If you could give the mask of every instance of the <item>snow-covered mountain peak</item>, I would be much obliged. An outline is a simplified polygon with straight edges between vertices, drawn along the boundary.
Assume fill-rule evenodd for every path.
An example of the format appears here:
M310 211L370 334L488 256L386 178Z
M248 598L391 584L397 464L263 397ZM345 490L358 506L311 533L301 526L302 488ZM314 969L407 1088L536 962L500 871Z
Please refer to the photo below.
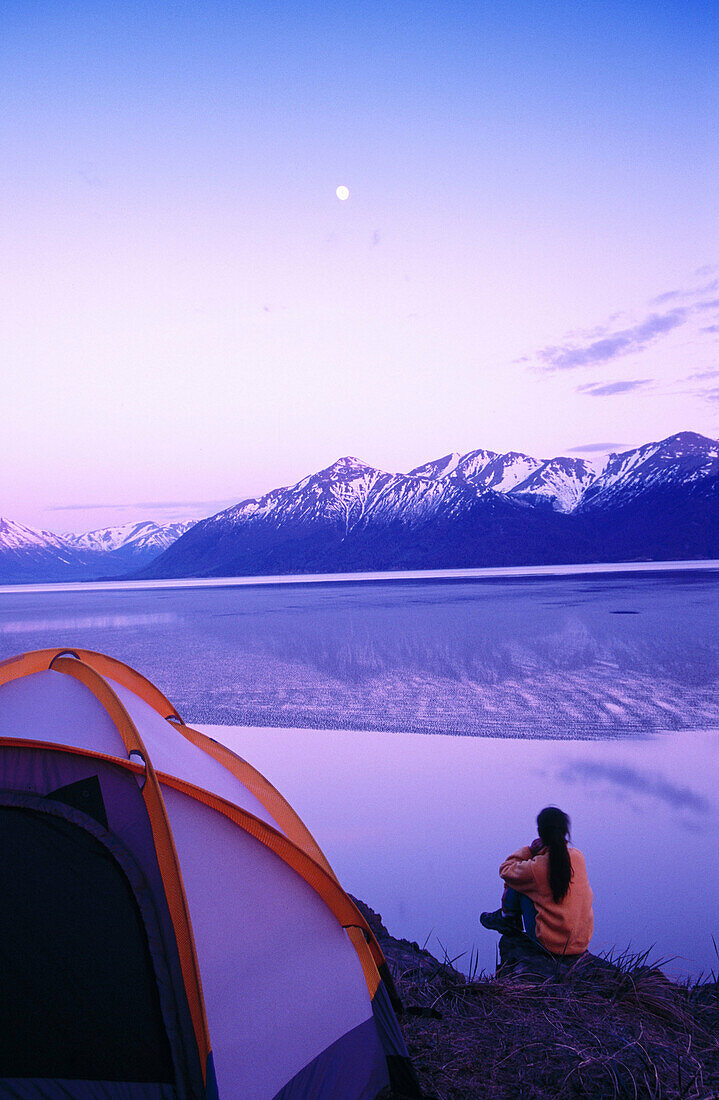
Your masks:
M488 466L500 457L497 452L484 449L477 449L467 453L460 457L454 472L457 476L468 482L477 483Z
M360 476L368 472L376 472L375 468L355 457L351 456L345 456L338 459L329 466L317 472L313 477L326 476Z
M666 438L656 445L663 454L672 455L677 457L698 456L704 456L708 458L714 458L719 457L719 442L695 432L685 431Z
M502 454L482 449L450 453L403 474L383 471L349 455L295 483L242 502L199 523L158 524L147 520L74 535L56 535L0 517L0 577L6 583L40 579L69 580L125 575L139 568L153 570L155 557L162 562L156 575L186 575L183 570L215 571L220 568L273 572L299 568L332 569L340 561L349 567L395 568L416 561L427 567L528 560L527 539L536 538L537 561L571 560L575 553L595 555L596 560L613 560L619 552L633 557L718 555L716 510L719 505L719 442L694 432L681 432L664 439L608 456L601 467L589 459L562 456L544 459L513 451ZM675 510L685 517L686 530L673 531ZM300 557L287 557L286 546L297 546Z
M452 452L439 459L428 462L417 467L411 470L408 476L414 476L432 479L439 479L447 476L455 471L459 462L462 457L459 452Z
M556 510L564 513L571 512L578 504L585 490L595 478L596 474L591 465L583 459L562 457L557 457L543 462L511 490L512 495L530 497L536 501L544 500L551 504Z
M133 522L73 535L63 536L77 548L100 552L111 552L122 549L131 549L137 551L155 551L159 554L193 525L193 521L176 522L160 525L152 520Z
M68 543L63 537L47 531L34 529L4 517L0 517L0 548L4 550L22 550L51 547L66 550Z
M638 495L658 486L687 485L719 474L719 442L693 432L684 432L627 451L610 455L604 469L587 488L580 503L581 510L601 508L627 503Z
M508 493L527 478L531 473L541 465L542 461L518 452L509 452L505 454L499 454L490 451L476 450L462 457L457 466L456 475L464 480L484 489L490 489L500 493Z

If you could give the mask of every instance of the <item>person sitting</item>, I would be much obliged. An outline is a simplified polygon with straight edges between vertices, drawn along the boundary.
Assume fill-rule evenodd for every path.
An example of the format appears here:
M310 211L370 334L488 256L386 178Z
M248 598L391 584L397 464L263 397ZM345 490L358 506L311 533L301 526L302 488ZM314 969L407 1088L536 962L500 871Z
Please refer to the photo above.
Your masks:
M592 891L589 884L584 856L577 848L568 846L570 821L566 813L555 807L545 807L537 817L538 839L508 856L500 866L499 873L505 884L501 910L481 913L480 920L484 927L509 935L525 933L552 954L574 956L587 950L593 931Z

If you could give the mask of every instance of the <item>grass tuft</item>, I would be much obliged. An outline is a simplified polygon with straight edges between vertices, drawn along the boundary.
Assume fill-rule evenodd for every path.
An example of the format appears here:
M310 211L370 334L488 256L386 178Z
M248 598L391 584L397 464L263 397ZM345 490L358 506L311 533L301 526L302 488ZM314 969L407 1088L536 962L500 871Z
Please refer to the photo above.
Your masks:
M581 1097L615 1100L719 1100L719 987L714 972L709 981L674 983L661 971L670 959L651 960L651 951L614 953L562 961L543 976L507 971L494 975L479 970L475 953L469 956L466 976L454 968L460 958L434 958L424 947L391 938L375 913L362 907L369 914L403 1002L416 1010L401 1017L401 1026L425 1095L440 1100L571 1100Z

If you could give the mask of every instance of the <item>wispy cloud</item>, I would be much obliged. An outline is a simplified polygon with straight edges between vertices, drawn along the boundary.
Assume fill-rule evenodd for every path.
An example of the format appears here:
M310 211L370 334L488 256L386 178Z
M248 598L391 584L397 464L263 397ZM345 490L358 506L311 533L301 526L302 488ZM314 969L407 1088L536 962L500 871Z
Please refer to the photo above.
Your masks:
M627 447L627 444L614 442L599 442L601 443L586 444L566 449L571 453L601 453L618 452Z
M678 307L662 314L653 313L636 325L608 333L602 337L583 344L569 343L545 347L539 351L537 357L546 370L566 370L591 365L598 365L631 353L641 351L660 338L686 322L690 313L688 307Z
M664 304L669 301L674 301L682 297L682 291L677 289L663 292L650 300L650 305L657 305Z
M702 380L717 377L719 377L719 369L714 368L701 371L695 372L687 376L687 380ZM719 326L716 326L716 327L719 332Z
M668 290L651 299L649 304L652 305L664 304L668 301L684 300L693 302L707 294L719 289L719 279L713 278L709 282L705 283L698 287ZM706 275L712 272L707 270Z
M657 295L649 302L646 315L639 320L629 320L626 315L614 314L604 324L580 331L569 332L560 342L543 347L533 355L527 355L516 361L528 363L543 371L563 371L589 367L597 367L625 356L642 352L691 320L709 314L710 324L703 327L702 332L719 331L719 324L715 324L711 314L719 312L719 281L714 268L705 268L704 280L700 285L688 288L672 288ZM708 274L714 276L707 281Z
M676 785L659 774L645 773L627 765L603 763L592 761L578 761L563 770L562 778L572 781L603 781L617 787L664 801L676 809L688 809L705 815L710 810L710 804L704 797L688 787Z
M709 368L695 371L677 380L673 392L679 394L688 396L712 403L719 401L719 386L715 383L719 376L719 368Z
M590 396L612 396L620 394L628 393L651 384L653 380L647 379L641 379L637 380L624 380L607 383L589 383L581 385L576 388L576 392L580 393L584 393Z
M116 503L83 503L48 506L47 511L71 512L76 511L104 511L108 510L121 511L144 509L151 509L155 511L172 511L185 508L190 509L205 508L209 511L214 509L227 507L237 502L233 499L225 499L223 500L200 501L194 500L164 501L145 501L120 504Z

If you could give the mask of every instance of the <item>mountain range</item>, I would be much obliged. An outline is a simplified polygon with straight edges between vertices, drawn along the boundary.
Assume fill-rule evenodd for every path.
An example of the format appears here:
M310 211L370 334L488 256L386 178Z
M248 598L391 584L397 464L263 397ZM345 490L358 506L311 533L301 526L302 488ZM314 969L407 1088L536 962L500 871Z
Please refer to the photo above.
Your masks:
M382 471L348 456L290 486L247 500L197 523L160 526L149 522L71 536L60 536L0 520L0 581L63 580L119 576L154 578L337 572L607 561L719 558L719 442L693 432L686 432L608 457L601 465L577 458L538 459L515 451L502 454L486 450L449 454L402 474Z
M16 583L46 581L76 581L100 578L116 578L150 563L191 526L191 522L159 525L151 521L142 521L79 534L60 534L34 529L0 516L0 583Z

